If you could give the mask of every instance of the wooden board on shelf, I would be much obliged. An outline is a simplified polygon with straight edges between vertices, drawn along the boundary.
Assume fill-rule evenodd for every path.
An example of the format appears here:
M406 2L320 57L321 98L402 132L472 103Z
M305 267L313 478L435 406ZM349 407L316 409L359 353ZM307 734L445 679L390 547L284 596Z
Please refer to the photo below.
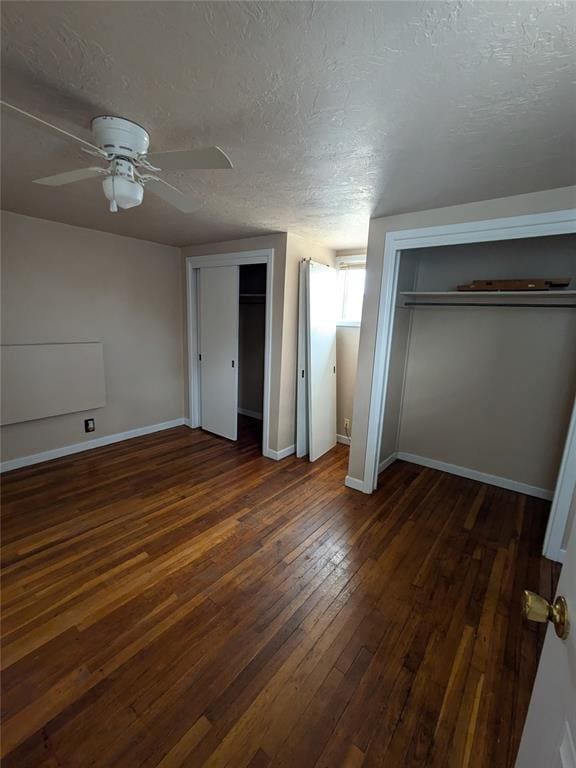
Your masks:
M536 278L534 279L508 279L486 280L475 280L467 284L458 285L458 291L476 291L480 292L485 291L540 291L555 290L566 288L570 285L571 278Z

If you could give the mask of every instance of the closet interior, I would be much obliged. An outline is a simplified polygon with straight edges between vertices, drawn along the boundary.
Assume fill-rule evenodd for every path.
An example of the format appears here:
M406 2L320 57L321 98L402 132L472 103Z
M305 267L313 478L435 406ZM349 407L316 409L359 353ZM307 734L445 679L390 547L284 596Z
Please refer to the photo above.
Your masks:
M552 497L573 406L576 384L576 235L560 235L533 238L408 250L401 254L380 456L381 469L395 457L545 498ZM457 288L481 280L524 280L537 278L559 280L565 286L542 290L466 291Z
M265 336L266 306L266 264L253 264L239 266L238 371L238 434L246 440L255 439L261 446L264 391Z
M256 442L262 449L266 318L266 264L202 267L197 270L197 305L198 417L199 425L206 431L246 445Z

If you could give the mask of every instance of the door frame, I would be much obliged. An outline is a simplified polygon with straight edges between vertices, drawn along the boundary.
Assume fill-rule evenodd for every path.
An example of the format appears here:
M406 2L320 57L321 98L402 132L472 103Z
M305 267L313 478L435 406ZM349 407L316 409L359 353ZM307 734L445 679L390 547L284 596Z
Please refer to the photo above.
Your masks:
M265 336L263 409L263 430L262 453L267 458L277 458L275 452L270 449L270 409L273 291L274 248L186 257L187 315L188 367L188 393L189 413L188 426L195 428L200 427L200 388L198 356L198 268L207 267L239 266L254 264L265 264L267 268L266 273Z
M566 551L564 546L566 533L570 533L566 529L572 499L576 491L576 399L575 399L565 445L550 511L549 519L544 540L543 551L544 556L558 562L564 562Z
M394 329L394 319L400 259L402 250L448 245L485 242L576 233L576 209L557 211L478 221L388 232L385 241L377 320L376 337L371 385L364 471L362 480L347 476L345 485L365 493L372 493L377 483L380 452L390 369L391 348ZM543 554L551 559L561 561L562 552L559 546L564 534L574 482L571 472L561 470L558 476L546 538L547 546ZM576 403L571 422L572 439L566 441L562 466L571 459L567 454L576 452Z

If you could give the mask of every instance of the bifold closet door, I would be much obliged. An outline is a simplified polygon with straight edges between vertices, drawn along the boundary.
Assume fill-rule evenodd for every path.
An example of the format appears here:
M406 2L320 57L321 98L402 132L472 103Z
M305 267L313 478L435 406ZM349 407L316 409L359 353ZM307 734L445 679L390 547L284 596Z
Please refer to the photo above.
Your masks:
M305 457L309 451L308 439L309 435L308 412L308 381L306 373L308 364L307 360L308 354L308 262L302 261L300 265L299 278L299 303L298 326L298 349L297 398L296 450L297 457Z
M308 338L307 351L308 410L309 454L310 461L314 461L336 445L336 324L337 314L336 295L337 287L335 269L310 261L307 265L307 334Z
M239 297L239 266L199 268L198 308L199 316L199 348L201 428L232 440L237 440L238 380Z

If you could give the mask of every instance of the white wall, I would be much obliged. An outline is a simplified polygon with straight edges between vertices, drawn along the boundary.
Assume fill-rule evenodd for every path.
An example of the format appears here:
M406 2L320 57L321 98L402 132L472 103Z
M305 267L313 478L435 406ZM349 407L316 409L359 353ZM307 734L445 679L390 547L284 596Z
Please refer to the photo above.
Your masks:
M3 343L102 341L104 348L107 401L105 408L3 427L2 436L4 461L187 416L185 272L182 256L273 248L275 253L273 288L270 443L273 450L281 450L294 445L298 283L298 263L305 256L333 264L333 251L286 233L189 247L182 249L2 212L2 319ZM84 418L96 418L96 433L83 432Z
M554 489L576 390L576 310L567 308L505 309L487 308L447 308L414 310L410 338L402 405L398 450L475 470L550 491Z
M360 332L360 327L344 326L337 326L337 434L346 436L346 431L344 425L344 419L352 420L355 384Z
M19 344L99 341L103 343L107 405L96 410L58 416L2 427L2 460L10 460L108 435L184 417L184 369L182 279L180 249L2 211L2 344ZM95 417L96 433L84 433L84 418Z
M367 277L361 329L353 420L352 435L348 474L359 481L363 481L366 451L370 394L373 369L379 299L382 274L385 238L388 232L432 226L452 224L574 208L576 204L576 187L562 188L450 207L410 213L386 218L372 219L370 223L367 260Z

